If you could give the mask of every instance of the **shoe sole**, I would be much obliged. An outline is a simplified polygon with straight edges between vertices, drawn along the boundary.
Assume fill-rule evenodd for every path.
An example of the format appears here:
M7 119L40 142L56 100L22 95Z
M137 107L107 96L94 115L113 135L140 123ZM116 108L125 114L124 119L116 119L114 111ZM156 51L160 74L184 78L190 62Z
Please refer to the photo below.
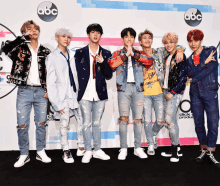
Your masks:
M50 162L46 162L37 157L36 156L36 160L38 160L44 163L50 163L51 161Z
M95 158L103 160L109 160L111 158L105 159L104 159L98 156L94 155L93 154L93 158Z
M137 154L134 152L134 155L138 156L139 158L144 159L149 158L147 157L141 157Z
M72 162L67 162L64 160L65 163L74 163L74 161Z
M166 157L171 157L173 155L169 154L171 155L162 155L162 154L161 152L161 156ZM178 154L178 157L182 157L184 155L182 154Z
M30 160L29 158L28 160L24 162L25 163L20 166L15 167L15 166L13 167L18 168L23 166L27 163L31 161Z
M171 157L170 162L179 162L179 159L175 159L177 158L173 159Z
M155 153L149 153L147 152L148 155L155 155Z
M119 158L118 156L118 160L125 160L126 158L127 157L123 158Z

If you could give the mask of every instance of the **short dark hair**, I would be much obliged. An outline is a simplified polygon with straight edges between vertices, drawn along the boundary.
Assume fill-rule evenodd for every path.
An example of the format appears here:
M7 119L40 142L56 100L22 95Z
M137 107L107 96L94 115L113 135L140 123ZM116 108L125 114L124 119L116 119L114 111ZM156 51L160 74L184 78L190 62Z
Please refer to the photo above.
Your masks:
M135 39L136 35L136 32L133 28L129 27L128 28L124 28L121 32L121 38L125 38L123 37L126 36L129 31L130 33L130 35L134 36Z
M92 24L91 24L88 26L86 32L87 30L87 34L88 34L92 31L96 31L100 32L101 36L103 34L103 30L101 26L102 25L97 24L99 23L94 23Z

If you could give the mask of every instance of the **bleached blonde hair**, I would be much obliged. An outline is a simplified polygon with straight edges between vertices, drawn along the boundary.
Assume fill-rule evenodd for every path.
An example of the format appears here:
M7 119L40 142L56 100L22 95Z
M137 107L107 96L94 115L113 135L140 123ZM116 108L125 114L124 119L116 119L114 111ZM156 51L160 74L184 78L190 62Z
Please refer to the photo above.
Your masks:
M162 39L162 43L165 44L167 40L170 40L171 43L177 43L178 41L178 37L176 33L172 32L169 32L165 34Z
M69 28L63 27L61 27L57 29L55 33L55 38L57 36L61 36L66 35L72 37L72 33Z

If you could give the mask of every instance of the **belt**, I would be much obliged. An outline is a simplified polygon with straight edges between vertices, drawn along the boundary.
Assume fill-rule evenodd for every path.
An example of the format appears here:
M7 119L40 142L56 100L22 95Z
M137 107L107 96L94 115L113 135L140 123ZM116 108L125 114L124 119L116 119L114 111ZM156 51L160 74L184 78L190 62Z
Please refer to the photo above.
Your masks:
M135 82L127 82L127 84L135 84Z
M41 87L41 85L28 85L26 86L35 87Z

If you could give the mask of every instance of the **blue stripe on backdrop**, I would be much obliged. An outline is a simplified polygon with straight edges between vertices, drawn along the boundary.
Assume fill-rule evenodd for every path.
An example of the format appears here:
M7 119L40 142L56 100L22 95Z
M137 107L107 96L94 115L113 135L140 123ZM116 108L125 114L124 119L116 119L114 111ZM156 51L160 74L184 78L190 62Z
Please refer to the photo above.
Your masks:
M101 133L101 139L115 139L115 135L119 135L119 131L104 131L102 132ZM77 132L69 132L68 135L68 140L77 140ZM50 140L60 140L60 136L52 136L51 135ZM92 134L91 132L91 136L93 140Z
M196 8L205 13L215 13L215 9L212 8L212 5L207 5L187 4L179 4L159 3L139 2L114 1L94 0L77 0L77 3L80 3L83 9L84 8L96 8L115 9L131 9L142 10L161 11L172 11L185 12L187 9L192 8Z

